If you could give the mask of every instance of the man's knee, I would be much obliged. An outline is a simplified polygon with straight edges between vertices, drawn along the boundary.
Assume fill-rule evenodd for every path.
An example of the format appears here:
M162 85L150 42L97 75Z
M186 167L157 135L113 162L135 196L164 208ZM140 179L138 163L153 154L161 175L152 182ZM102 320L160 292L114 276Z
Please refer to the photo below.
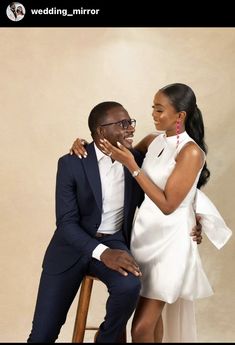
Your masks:
M124 277L125 276L121 277L119 282L115 287L115 292L118 294L124 294L127 296L138 296L140 291L141 286L140 279L129 273L128 276Z

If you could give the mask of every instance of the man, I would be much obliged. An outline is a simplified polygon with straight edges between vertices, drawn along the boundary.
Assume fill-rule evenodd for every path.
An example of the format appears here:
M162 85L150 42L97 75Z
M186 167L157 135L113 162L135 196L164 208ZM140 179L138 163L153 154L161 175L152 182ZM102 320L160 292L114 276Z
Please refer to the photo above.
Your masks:
M131 120L127 112L118 102L103 102L92 109L88 119L89 126L94 142L87 146L89 156L84 160L80 160L74 155L66 155L59 159L56 186L56 220L57 228L47 249L44 260L32 330L27 342L54 342L57 338L61 328L65 321L67 313L85 274L91 274L96 276L106 284L109 292L109 296L106 307L106 315L105 320L100 327L96 342L117 342L135 308L140 290L139 269L128 248L131 226L136 207L141 202L143 195L135 180L127 170L118 162L112 162L111 158L103 154L100 149L99 138L107 138L114 144L118 141L122 142L126 147L131 148L131 139L134 131L135 121ZM141 165L142 159L140 154L136 153L136 157ZM115 125L106 125L114 122L118 123Z
M92 137L94 141L86 147L88 155L86 159L81 160L75 155L65 155L59 159L56 186L56 220L57 228L47 249L44 260L32 330L27 342L54 342L58 337L60 330L66 319L66 315L79 288L84 275L89 274L96 276L106 284L109 294L106 306L106 315L104 321L100 326L96 342L118 342L126 325L136 306L140 289L140 282L139 277L141 273L129 250L130 234L133 219L136 209L141 203L143 199L143 193L133 177L126 168L103 153L100 144L100 139L106 138L115 146L118 140L126 147L131 149L135 124L135 120L131 119L122 105L116 102L103 102L94 107L89 116L88 122ZM140 166L144 157L138 151L132 151Z

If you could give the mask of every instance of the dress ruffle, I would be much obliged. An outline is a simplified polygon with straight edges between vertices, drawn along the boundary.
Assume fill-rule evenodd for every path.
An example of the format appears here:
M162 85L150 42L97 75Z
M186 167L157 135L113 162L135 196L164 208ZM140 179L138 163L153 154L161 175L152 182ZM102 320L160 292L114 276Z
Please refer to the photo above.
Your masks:
M227 226L224 220L220 214L216 207L208 197L201 191L197 189L195 200L195 212L201 216L200 222L202 226L202 231L206 234L208 238L218 249L220 249L225 245L232 235L232 231Z

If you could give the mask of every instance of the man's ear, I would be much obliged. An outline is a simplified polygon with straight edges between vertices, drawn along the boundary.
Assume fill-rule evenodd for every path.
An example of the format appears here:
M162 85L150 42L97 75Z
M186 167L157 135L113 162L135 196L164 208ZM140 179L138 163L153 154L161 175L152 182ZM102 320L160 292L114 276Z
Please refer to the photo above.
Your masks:
M101 138L104 138L105 137L104 132L105 134L105 130L102 126L98 126L96 130L97 135Z

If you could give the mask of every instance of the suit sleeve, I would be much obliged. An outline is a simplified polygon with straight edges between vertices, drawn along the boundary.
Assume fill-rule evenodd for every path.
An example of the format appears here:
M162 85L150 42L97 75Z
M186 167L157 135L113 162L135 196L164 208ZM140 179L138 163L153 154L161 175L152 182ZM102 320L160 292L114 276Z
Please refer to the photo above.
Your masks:
M58 160L58 165L56 181L56 220L57 230L65 241L75 249L83 255L92 256L92 251L96 248L99 243L96 239L91 236L87 231L80 226L80 217L77 196L77 187L74 179L68 166L68 163L64 157L63 157Z

